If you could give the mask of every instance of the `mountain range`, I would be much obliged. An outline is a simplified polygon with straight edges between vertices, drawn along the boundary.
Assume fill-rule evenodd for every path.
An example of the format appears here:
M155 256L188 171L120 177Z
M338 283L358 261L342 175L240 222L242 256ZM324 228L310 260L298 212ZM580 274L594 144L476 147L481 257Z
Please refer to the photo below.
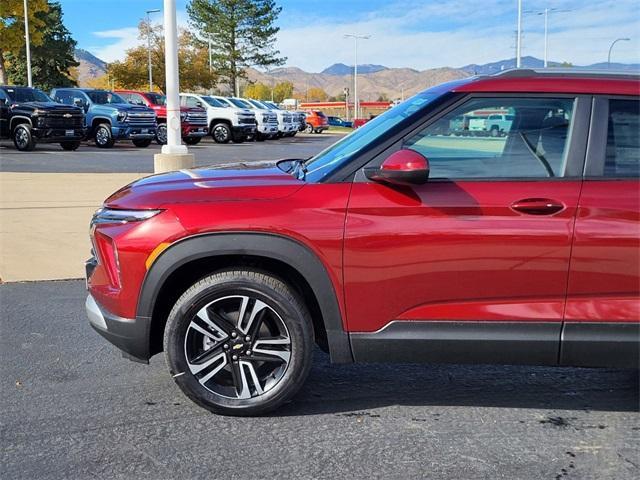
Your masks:
M382 65L368 64L358 65L358 97L364 101L374 101L382 95L390 99L406 98L433 85L474 75L481 75L497 73L503 70L515 67L515 58L483 64L471 64L458 68L446 67L423 70L408 68L389 68ZM328 67L319 73L310 73L296 67L286 67L274 69L267 73L252 69L247 70L249 81L271 85L284 81L292 81L296 92L304 94L311 87L321 88L330 96L340 96L346 87L353 91L353 67L339 62ZM106 63L86 50L76 49L75 55L80 64L79 69L79 83L82 87L89 80L106 74ZM543 68L543 61L534 57L526 56L522 58L522 68ZM556 62L549 62L550 67L570 66L577 69L607 69L607 63L599 63L586 66L573 66ZM624 64L612 63L610 67L619 70L640 71L640 64Z

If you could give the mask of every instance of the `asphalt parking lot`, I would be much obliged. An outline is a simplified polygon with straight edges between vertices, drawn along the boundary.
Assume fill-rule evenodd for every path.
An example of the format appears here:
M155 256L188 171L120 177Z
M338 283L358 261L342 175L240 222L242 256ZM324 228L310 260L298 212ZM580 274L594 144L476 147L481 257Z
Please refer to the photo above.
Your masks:
M630 370L475 366L402 365L329 365L326 356L319 351L306 386L292 402L266 418L236 418L215 416L189 402L175 386L166 369L162 356L155 356L149 366L128 362L88 327L83 308L85 293L82 280L0 284L0 445L0 479L166 479L327 478L540 479L638 479L640 464L638 449L640 437L638 373Z
M57 144L38 144L33 152L18 152L9 140L3 140L0 146L0 172L69 173L105 173L128 172L153 173L153 154L160 153L160 146L154 142L148 148L137 148L130 142L117 142L112 149L99 149L91 142L83 142L79 149L73 152L66 152ZM326 133L320 134L299 134L294 137L260 142L247 142L239 144L216 144L209 136L195 146L189 147L189 151L195 155L196 165L200 166L244 160L271 160L285 158L308 158L340 139L343 135Z

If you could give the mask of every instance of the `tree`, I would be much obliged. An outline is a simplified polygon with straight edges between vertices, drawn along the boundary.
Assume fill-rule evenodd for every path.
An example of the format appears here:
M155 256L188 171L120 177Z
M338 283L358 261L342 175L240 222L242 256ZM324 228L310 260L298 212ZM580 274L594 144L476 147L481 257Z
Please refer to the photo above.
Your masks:
M312 102L320 102L327 101L328 96L326 92L322 88L316 87L312 87L307 90L306 95L307 101Z
M206 41L211 41L213 52L213 63L221 78L230 88L232 92L238 93L240 79L247 79L245 68L252 66L267 68L282 65L286 60L275 47L276 34L280 31L274 24L282 8L275 5L275 0L191 0L187 6L191 24Z
M386 102L390 101L386 93L382 93L378 96L377 101L380 102Z
M276 103L280 103L286 98L292 98L294 86L293 83L289 81L284 81L286 82L281 82L275 85L273 89L273 98Z
M23 0L0 0L0 84L7 84L8 82L5 62L7 54L17 54L25 45L24 5ZM37 46L42 44L44 23L42 19L38 17L39 13L48 11L48 5L47 0L30 0L28 12L30 40L31 46Z
M36 13L36 17L44 22L42 30L42 44L31 49L31 59L33 83L46 92L55 87L72 87L78 85L73 78L71 69L80 65L74 58L76 43L62 21L63 16L61 4L56 2L49 2L48 11ZM11 53L7 55L8 64L7 71L11 83L18 84L27 84L26 49L23 45L18 54Z
M148 52L146 44L147 36L151 34L151 55L154 86L163 92L166 87L164 39L162 26L151 26L144 21L139 24L139 39L145 40L145 44L127 50L125 60L111 63L108 67L108 73L117 84L126 88L139 89L148 89ZM217 82L217 76L215 71L209 72L207 47L188 31L182 30L179 35L178 42L178 51L180 82L180 88L184 90L213 88Z
M258 82L247 85L244 90L244 96L250 98L258 100L271 100L271 88L263 83Z

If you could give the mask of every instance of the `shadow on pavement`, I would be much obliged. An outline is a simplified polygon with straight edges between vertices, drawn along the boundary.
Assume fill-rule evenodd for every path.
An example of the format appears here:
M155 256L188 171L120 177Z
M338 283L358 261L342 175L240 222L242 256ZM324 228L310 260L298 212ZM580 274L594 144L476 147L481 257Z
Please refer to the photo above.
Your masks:
M632 412L639 410L639 372L635 370L479 365L358 364L350 365L330 365L326 355L318 351L306 384L292 402L276 411L272 416L311 415L359 411L395 405L410 406L462 406L565 410Z

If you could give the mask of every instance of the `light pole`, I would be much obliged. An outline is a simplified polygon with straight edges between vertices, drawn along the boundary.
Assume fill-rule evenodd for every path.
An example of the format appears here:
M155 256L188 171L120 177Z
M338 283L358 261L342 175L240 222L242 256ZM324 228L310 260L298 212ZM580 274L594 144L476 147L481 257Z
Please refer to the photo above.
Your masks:
M353 38L355 45L355 52L354 75L354 120L358 118L359 114L358 94L357 87L357 68L358 62L357 58L358 46L358 39L369 39L371 35L344 34L344 38Z
M27 70L27 74L28 86L31 87L33 86L32 79L31 60L30 49L30 39L28 17L28 9L27 0L24 0L25 31L26 49Z
M548 64L548 17L549 13L560 13L571 12L572 10L568 9L546 8L541 11L534 11L530 10L523 12L526 14L544 15L544 67L547 68Z
M150 13L157 13L161 11L158 9L146 10L148 33L147 37L148 51L148 63L149 85L149 92L153 91L152 63L151 58L151 30Z
M517 24L516 52L516 68L521 68L521 40L522 32L521 28L522 22L522 0L518 0Z
M176 0L164 0L164 27L165 49L166 102L167 122L167 143L162 146L161 153L154 156L154 173L193 168L195 162L194 156L188 153L187 147L181 143L181 127L179 89L178 56L178 42L176 12Z
M614 46L617 42L622 41L630 41L630 38L618 38L612 42L609 49L608 53L607 68L610 68L611 58L611 53Z
M209 55L209 72L211 75L212 71L212 42L210 38L208 39Z

